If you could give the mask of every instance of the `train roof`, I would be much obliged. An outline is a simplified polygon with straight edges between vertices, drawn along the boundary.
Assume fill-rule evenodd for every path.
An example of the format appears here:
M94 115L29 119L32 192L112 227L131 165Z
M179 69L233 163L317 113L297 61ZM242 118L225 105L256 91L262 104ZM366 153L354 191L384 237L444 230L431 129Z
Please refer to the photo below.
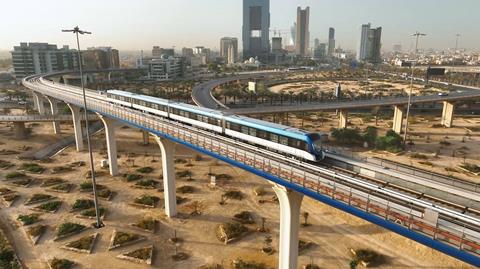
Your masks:
M204 115L205 116L211 116L217 118L221 118L224 113L214 110L191 105L168 100L156 97L149 96L141 94L137 94L129 92L117 90L110 90L106 92L117 95L134 98L136 99L159 104L163 105L167 105L173 108L181 109L186 111Z
M205 116L209 116L221 119L224 115L225 114L221 112L216 110L206 108L182 103L175 102L169 104L170 106L171 107L184 110L186 111L195 113L200 114Z
M283 125L269 122L261 120L235 115L225 116L226 121L233 122L242 125L247 126L277 134L302 140L306 140L306 136L310 133L303 130Z

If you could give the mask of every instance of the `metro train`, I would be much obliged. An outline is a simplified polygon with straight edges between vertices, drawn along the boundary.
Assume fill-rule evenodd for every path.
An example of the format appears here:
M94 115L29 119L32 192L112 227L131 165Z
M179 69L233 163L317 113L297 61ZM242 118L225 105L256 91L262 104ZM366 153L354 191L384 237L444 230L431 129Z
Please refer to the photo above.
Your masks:
M283 153L296 158L316 162L321 161L324 157L324 152L322 148L321 137L320 133L312 133L291 127L236 115L229 115L226 113L214 110L176 102L154 97L117 90L109 90L105 93L109 102L119 105L139 110L167 118L221 134L228 137L255 145L256 146Z

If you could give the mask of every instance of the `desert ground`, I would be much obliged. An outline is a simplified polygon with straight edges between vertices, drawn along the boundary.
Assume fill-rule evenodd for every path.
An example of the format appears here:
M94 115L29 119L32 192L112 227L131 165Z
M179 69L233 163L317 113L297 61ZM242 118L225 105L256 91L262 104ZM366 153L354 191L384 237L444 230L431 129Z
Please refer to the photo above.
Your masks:
M28 268L48 268L46 263L54 257L72 260L77 264L75 268L193 268L212 263L223 264L225 268L230 268L232 260L239 258L261 262L272 268L276 268L278 252L268 255L261 252L266 234L255 231L260 225L262 217L266 219L265 225L273 239L272 246L278 251L279 206L274 202L259 203L259 199L271 201L274 194L268 181L206 156L199 157L191 150L176 144L175 158L185 162L176 164L176 171L191 171L192 177L176 178L176 187L193 186L193 193L177 194L187 200L178 205L179 215L171 219L164 216L161 176L160 150L151 137L149 146L143 146L141 131L120 126L117 131L118 160L121 174L130 174L142 167L153 167L153 172L143 176L160 181L157 187L151 190L134 188L135 181L126 182L122 175L114 177L108 175L108 170L100 168L100 161L105 158L106 147L103 130L93 138L94 157L96 168L99 173L97 182L117 193L110 201L100 200L101 206L106 208L105 227L98 229L90 228L80 234L53 242L56 226L67 221L79 223L89 226L93 221L76 217L70 210L75 200L81 198L90 199L91 194L79 191L79 184L85 181L88 169L88 153L76 151L74 146L68 147L54 156L47 162L35 162L47 169L42 174L26 174L37 181L28 187L13 186L5 177L8 173L18 170L21 164L27 162L16 158L22 152L41 148L59 139L59 136L53 135L51 123L27 124L33 131L27 140L19 140L12 136L11 124L0 122L0 160L11 162L14 166L0 171L0 186L16 192L21 196L9 207L3 205L0 211L0 222L23 264ZM308 212L310 226L301 227L299 239L312 242L313 246L300 253L299 266L311 261L323 268L348 268L351 259L350 248L371 248L384 255L384 262L376 267L384 269L417 268L473 268L466 264L364 221L306 197L302 205L302 212ZM63 204L56 213L41 213L39 224L47 225L48 229L36 246L27 237L24 227L16 220L19 215L31 213L34 206L25 205L25 201L35 193L45 193L56 196ZM242 211L249 211L253 213L255 223L247 225L250 232L244 237L226 245L215 237L215 230L218 225L232 220L233 215ZM468 148L468 159L478 156L478 131L472 132L465 145L460 140L465 133L465 126L478 125L479 119L455 120L456 127L448 130L452 149L464 145ZM118 259L116 255L153 244L155 249L151 266ZM108 251L108 244L114 230L135 233L145 236L146 240L135 244ZM432 146L438 147L437 141L444 138L446 130L438 129L438 135L430 135L430 144L420 143L426 139L420 137L427 127L419 121L412 125L416 150L432 150ZM99 232L91 254L73 252L60 247L83 236ZM40 186L42 181L51 177L60 178L76 186L68 193L51 192ZM131 224L147 216L158 220L157 231L153 234L134 228ZM132 205L134 198L146 194L159 197L160 201L155 208L140 208ZM330 114L321 114L330 119L318 127L316 118L304 124L315 130L324 130L337 123ZM71 164L83 160L87 165L59 174L52 174L52 168ZM242 191L243 200L227 199L224 205L220 204L222 194L229 190ZM441 163L449 164L448 150L442 148L439 160L431 159L435 169L441 169ZM209 186L209 173L230 175L231 179L218 181L215 187ZM72 125L61 124L63 136L73 135ZM175 262L172 257L176 252L187 253L188 259ZM256 196L252 191L260 185L267 192L262 196ZM169 242L175 232L180 239L176 245ZM388 120L380 120L379 124L386 127ZM358 123L358 119L352 116L351 123ZM299 124L299 120L292 117L291 121ZM8 150L14 150L13 154L5 155ZM198 212L192 215L194 204ZM402 156L407 161L411 160L406 156Z

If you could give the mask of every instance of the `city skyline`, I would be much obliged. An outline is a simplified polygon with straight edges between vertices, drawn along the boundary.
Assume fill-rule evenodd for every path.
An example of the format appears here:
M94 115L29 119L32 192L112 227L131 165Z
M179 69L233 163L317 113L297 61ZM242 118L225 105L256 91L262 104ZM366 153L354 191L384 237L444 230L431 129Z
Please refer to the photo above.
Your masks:
M153 45L169 48L175 46L178 52L184 47L204 46L219 50L218 40L225 36L237 37L240 41L242 37L242 0L190 2L185 0L175 1L140 1L133 5L128 1L109 1L95 2L88 0L73 13L67 5L59 6L58 1L48 0L40 3L35 1L13 2L3 3L4 10L16 10L28 5L24 15L28 19L17 21L18 14L12 12L4 14L0 19L0 30L3 34L0 38L0 50L10 50L21 42L46 42L60 45L74 45L74 41L70 36L62 35L59 30L77 25L95 33L83 38L84 47L108 45L123 50L151 50ZM298 6L310 6L310 29L311 41L318 37L322 43L327 41L329 27L334 27L336 31L336 46L355 51L357 44L358 29L363 24L369 23L383 27L382 40L382 50L391 51L394 44L401 44L405 51L409 50L413 43L410 35L418 30L429 34L422 43L422 47L439 49L455 47L455 34L460 33L459 48L479 48L480 38L476 33L475 27L480 21L473 13L480 8L480 2L472 0L463 0L461 5L448 0L403 1L401 6L393 5L389 1L367 0L368 3L349 0L336 1L326 0L321 2L310 0L294 1L272 0L270 4L270 30L279 29L288 30L296 19L296 10ZM46 8L57 16L46 17L41 15ZM188 3L189 9L183 10ZM206 16L209 12L215 16ZM32 33L32 24L36 27ZM108 17L104 11L108 9ZM16 27L11 27L13 21ZM415 8L410 7L415 3Z

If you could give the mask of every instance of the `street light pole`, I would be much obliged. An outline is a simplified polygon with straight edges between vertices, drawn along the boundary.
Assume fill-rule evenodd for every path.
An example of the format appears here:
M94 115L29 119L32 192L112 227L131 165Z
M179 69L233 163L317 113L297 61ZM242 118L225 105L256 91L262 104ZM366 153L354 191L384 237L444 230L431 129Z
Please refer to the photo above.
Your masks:
M409 116L411 103L411 99L413 87L413 83L414 69L416 61L418 47L419 37L422 36L426 36L426 34L420 33L417 30L416 34L411 35L416 37L415 49L414 54L414 59L411 64L411 71L412 69L411 76L410 87L408 99L406 116L406 120L404 136L403 141L404 146L405 146L407 137L409 120Z
M96 216L96 222L95 227L100 228L104 226L100 218L97 191L95 172L91 143L90 138L88 117L87 110L87 106L85 86L83 76L82 60L81 55L80 45L79 38L79 34L91 34L91 32L80 30L77 25L74 29L70 30L62 30L62 32L72 32L76 35L77 47L77 51L79 67L80 76L84 107L84 114L86 126L86 133L88 149L90 162L91 173L93 193L94 199L94 204Z

